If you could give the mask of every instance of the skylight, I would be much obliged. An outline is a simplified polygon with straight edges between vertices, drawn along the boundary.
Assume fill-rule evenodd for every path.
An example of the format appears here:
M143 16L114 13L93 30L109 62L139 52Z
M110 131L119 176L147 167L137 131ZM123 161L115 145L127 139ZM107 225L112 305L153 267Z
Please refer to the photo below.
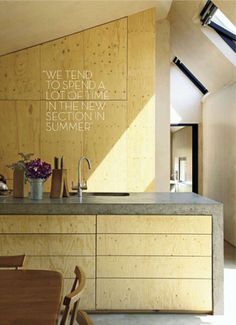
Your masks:
M236 27L223 13L218 7L214 15L213 16L211 21L212 21L224 28L232 33L236 35Z
M230 48L232 50L236 53L236 27L224 14L211 0L208 0L205 5L200 14L201 21L203 26L208 26L212 28ZM218 46L219 49L230 59L228 54L224 53L224 50ZM217 46L216 42L212 41L216 44Z
M176 56L173 61L175 64L185 75L202 93L204 95L208 93L208 91L205 87L193 74L187 67L187 66L182 63Z

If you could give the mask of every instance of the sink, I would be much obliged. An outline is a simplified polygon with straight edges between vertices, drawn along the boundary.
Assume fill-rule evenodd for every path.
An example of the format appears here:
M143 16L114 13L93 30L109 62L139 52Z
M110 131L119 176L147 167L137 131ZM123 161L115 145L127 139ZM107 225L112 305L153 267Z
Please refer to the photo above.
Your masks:
M96 196L119 196L117 197L122 196L128 196L131 194L127 192L87 192L86 196L87 195Z
M127 192L83 192L83 196L96 196L113 197L121 197L128 196L131 194ZM77 195L77 192L72 192L74 193L70 193L73 197L73 195Z

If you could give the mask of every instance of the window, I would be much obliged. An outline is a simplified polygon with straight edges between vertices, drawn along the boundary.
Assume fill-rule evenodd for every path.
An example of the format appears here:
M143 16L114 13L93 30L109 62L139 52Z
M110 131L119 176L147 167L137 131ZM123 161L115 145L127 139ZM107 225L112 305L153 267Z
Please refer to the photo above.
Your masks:
M200 15L201 21L203 26L208 26L215 30L215 31L235 53L236 51L236 28L234 25L223 13L211 0L208 0L201 12Z
M173 61L176 65L190 80L204 95L207 93L208 93L208 91L205 87L193 74L176 56Z

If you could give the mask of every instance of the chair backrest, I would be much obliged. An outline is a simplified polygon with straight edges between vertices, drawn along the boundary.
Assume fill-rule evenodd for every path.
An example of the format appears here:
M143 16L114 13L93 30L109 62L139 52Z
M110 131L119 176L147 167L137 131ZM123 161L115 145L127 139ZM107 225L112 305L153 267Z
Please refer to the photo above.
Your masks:
M76 276L70 293L66 295L64 299L63 304L65 307L62 318L60 324L61 325L65 325L67 322L69 315L70 311L72 310L71 318L69 324L72 325L74 324L75 319L78 308L79 302L85 286L86 280L86 279L85 275L83 271L80 267L76 266L74 271L75 275Z
M3 325L50 325L55 325L58 319L61 305L61 297L63 280L61 272L38 270L28 270L0 269L0 304L1 308L0 317L0 324Z
M87 313L81 310L79 310L77 314L77 315L76 319L79 325L94 325L93 321L90 318Z
M13 268L18 269L18 268L23 266L25 258L25 255L19 255L17 256L0 256L0 268Z

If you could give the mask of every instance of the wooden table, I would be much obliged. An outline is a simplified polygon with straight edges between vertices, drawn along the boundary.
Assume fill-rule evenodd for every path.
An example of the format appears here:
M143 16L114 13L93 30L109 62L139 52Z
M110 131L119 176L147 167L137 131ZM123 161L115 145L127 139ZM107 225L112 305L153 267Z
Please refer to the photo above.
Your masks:
M29 270L0 270L0 325L55 325L57 321L60 309L62 289L62 277L61 273L53 271Z

